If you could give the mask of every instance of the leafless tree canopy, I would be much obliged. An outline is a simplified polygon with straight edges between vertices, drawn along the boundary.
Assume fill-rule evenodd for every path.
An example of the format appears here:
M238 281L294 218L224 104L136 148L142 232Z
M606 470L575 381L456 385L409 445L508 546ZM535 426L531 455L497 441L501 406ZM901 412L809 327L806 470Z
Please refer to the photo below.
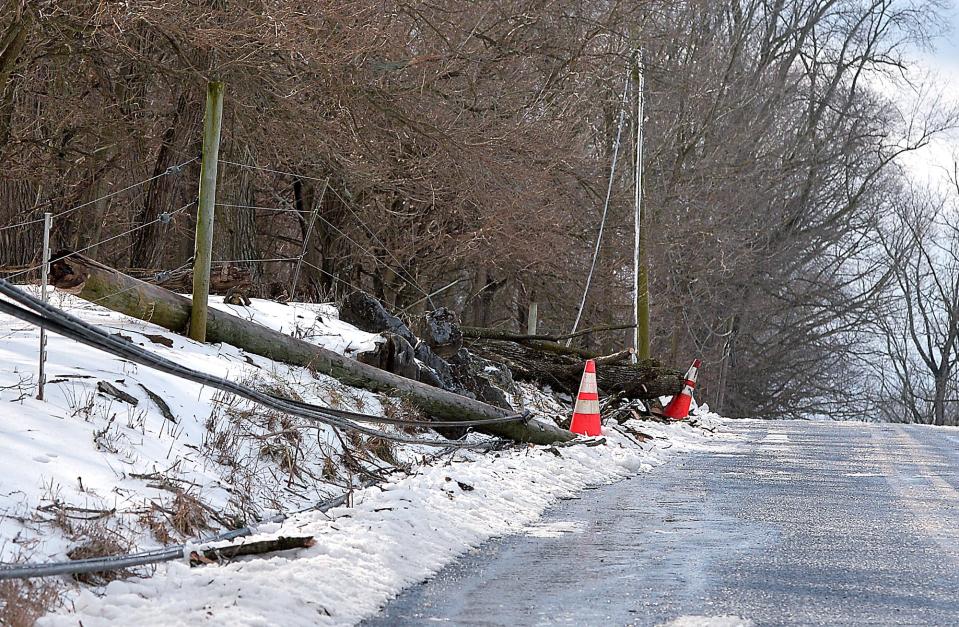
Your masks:
M286 292L312 220L296 297L321 300L361 287L411 316L443 303L474 325L523 328L529 301L540 302L541 331L567 331L575 315L597 230L624 79L634 50L641 49L646 83L644 198L652 299L653 355L680 367L695 355L705 359L701 397L732 416L836 415L838 399L856 395L855 381L883 360L865 358L883 336L902 349L890 371L910 373L915 364L955 387L955 338L930 353L925 342L953 323L926 312L956 298L955 271L940 251L928 252L928 228L900 211L901 220L885 219L892 206L901 207L903 183L893 161L951 124L949 116L909 119L871 86L908 66L904 53L939 32L937 3L905 0L618 0L374 2L367 0L146 0L134 3L0 0L0 266L13 271L37 265L42 212L56 213L53 248L83 249L105 263L146 273L183 268L191 256L205 83L214 78L227 83L213 267L248 267L256 296ZM608 226L585 316L586 326L626 323L631 317L632 185L629 160L616 176ZM592 334L581 340L598 349L621 349L629 337L621 331ZM892 289L904 307L891 312L880 307ZM926 400L940 394L937 383L911 391ZM915 326L918 339L896 335L903 319ZM896 392L911 411L928 412Z

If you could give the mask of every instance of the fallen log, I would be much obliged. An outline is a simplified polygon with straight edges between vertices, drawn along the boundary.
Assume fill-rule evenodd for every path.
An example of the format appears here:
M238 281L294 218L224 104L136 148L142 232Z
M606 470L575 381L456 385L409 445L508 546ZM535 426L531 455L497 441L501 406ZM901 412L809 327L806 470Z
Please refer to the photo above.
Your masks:
M515 341L519 342L534 341L541 341L558 342L600 332L632 329L635 325L619 325L607 325L589 328L566 334L524 334L496 329L466 326L461 328L462 334L466 337Z
M207 341L231 344L248 352L286 363L306 367L333 377L347 384L377 392L391 393L405 396L425 414L447 420L467 420L505 417L513 412L384 371L222 311L211 309L208 314ZM66 251L55 254L56 261L51 265L50 282L56 288L115 311L182 333L188 328L191 306L190 299L131 277L88 258ZM550 424L532 421L528 423L513 422L484 426L481 431L516 441L544 444L571 440L574 434Z
M598 357L596 353L572 347L568 347L552 340L552 336L540 335L525 335L478 327L462 327L463 336L472 340L481 340L506 341L520 343L542 352L573 356L582 359L588 359ZM470 342L467 347L471 348L476 342Z
M612 354L596 357L594 360L597 366L615 364L626 362L629 358L637 352L632 348L628 348Z
M295 549L309 548L315 545L314 536L294 537L281 536L274 539L241 543L190 552L190 566L196 566L217 563L243 556L258 555Z
M470 350L493 361L504 363L512 370L515 379L534 381L574 395L578 391L583 371L583 361L573 356L546 352L528 344L501 340L477 339L470 346ZM600 389L606 393L621 392L629 398L648 399L677 393L682 390L683 378L679 371L664 367L654 360L645 360L636 364L620 363L630 353L622 352L609 356L600 358L603 367L597 368L597 379Z
M158 408L165 419L177 425L178 420L164 399L141 383L137 384L143 389L151 400Z
M117 388L117 387L106 381L101 380L97 384L97 390L101 393L129 404L134 407L138 405L139 399Z

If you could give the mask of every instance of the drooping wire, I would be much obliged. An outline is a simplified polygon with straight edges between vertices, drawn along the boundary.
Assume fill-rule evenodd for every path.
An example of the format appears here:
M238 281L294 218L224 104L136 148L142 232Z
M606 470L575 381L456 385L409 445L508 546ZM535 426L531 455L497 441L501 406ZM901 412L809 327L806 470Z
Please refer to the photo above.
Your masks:
M586 302L597 261L606 222L621 142L621 137L625 119L627 98L630 84L630 68L627 66L621 102L609 179L600 225L595 244L590 268L577 315L570 333L576 333ZM572 338L566 341L567 347L571 344Z
M121 570L132 567L186 558L187 544L180 544L172 547L124 555L92 558L51 563L6 565L0 566L0 580L21 579ZM349 502L350 492L288 514L279 514L261 522L260 525L282 522L292 516L313 511L323 512ZM251 535L258 525L250 525L237 529L230 530L199 541L204 544L231 540Z

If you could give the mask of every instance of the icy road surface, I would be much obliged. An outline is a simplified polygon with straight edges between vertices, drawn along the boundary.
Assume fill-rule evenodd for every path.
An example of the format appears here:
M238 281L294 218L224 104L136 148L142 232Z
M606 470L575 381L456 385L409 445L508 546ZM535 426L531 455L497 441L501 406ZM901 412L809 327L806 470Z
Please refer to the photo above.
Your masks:
M459 625L594 625L959 624L959 430L934 427L835 423L747 421L725 425L745 438L733 452L697 452L651 473L585 493L554 508L524 534L492 541L447 567L429 582L409 589L366 624L371 626L445 623Z

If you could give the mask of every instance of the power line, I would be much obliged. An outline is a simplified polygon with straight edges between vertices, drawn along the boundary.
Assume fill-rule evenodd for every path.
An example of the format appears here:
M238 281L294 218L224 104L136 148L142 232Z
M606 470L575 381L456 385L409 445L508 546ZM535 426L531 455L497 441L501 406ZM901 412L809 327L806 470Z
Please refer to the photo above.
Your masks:
M0 567L0 580L21 579L121 570L127 568L170 561L186 557L187 544L180 544L173 547L118 556L103 557L39 564L24 564ZM227 531L201 541L205 544L230 540L251 535L257 527L266 524L282 522L292 516L312 511L324 512L348 502L351 492L339 496L288 514L279 514L257 524Z

